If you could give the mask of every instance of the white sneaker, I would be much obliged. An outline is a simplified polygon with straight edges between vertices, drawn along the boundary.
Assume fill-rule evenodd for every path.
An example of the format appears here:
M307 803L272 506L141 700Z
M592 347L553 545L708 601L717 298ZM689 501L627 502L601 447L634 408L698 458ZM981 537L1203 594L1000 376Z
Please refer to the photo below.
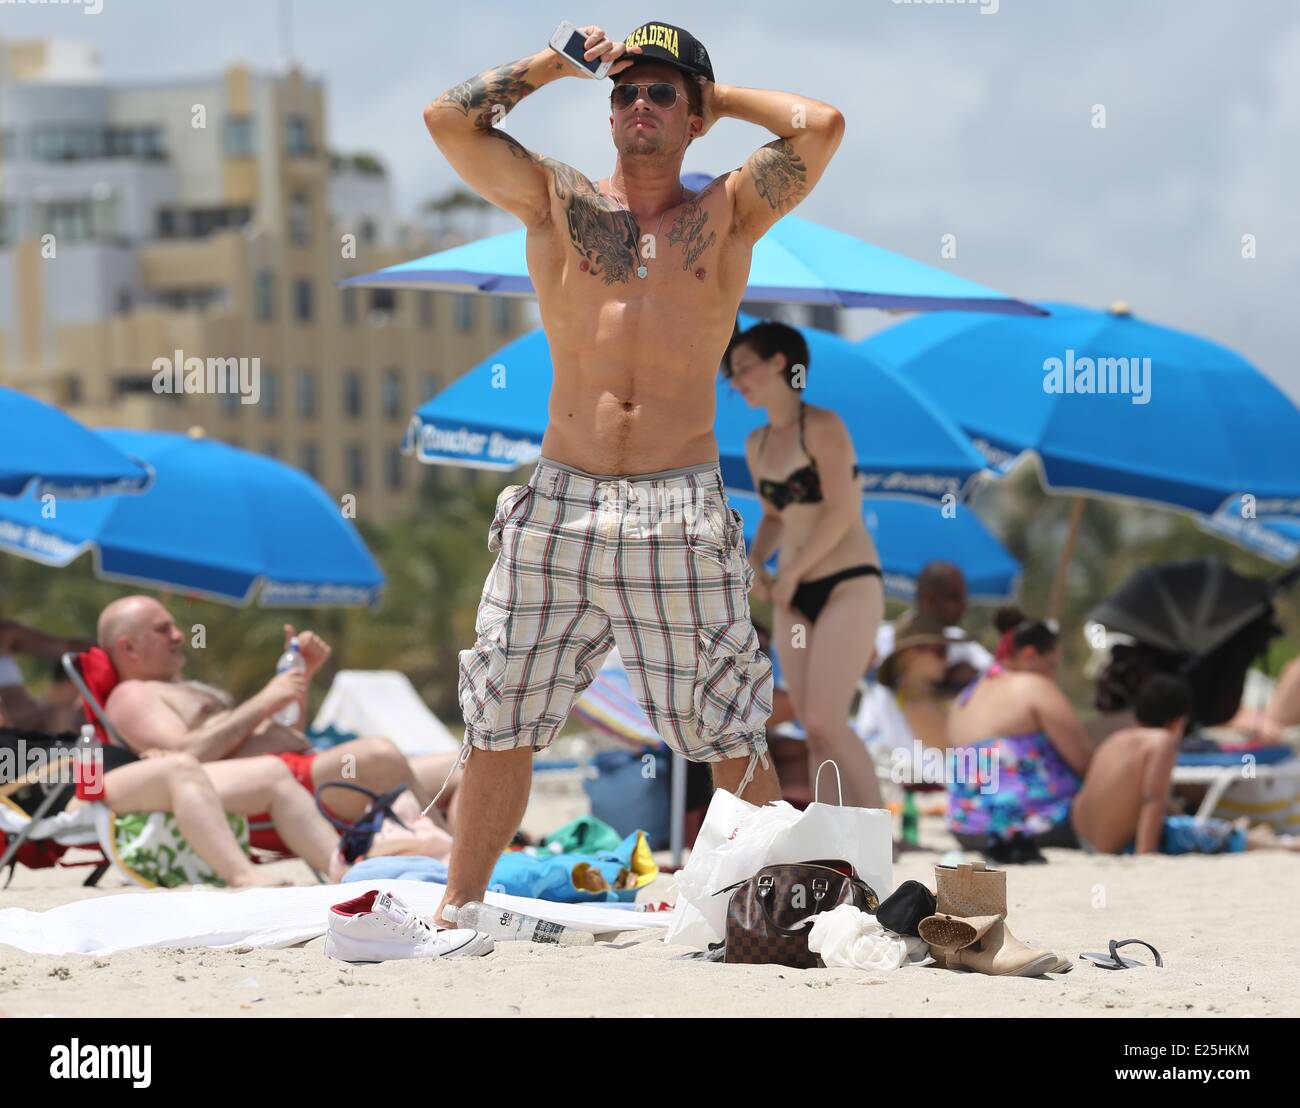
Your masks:
M494 950L494 939L486 933L470 929L453 929L437 931L423 918L416 915L394 894L372 889L357 898L332 906L328 916L325 950L327 955L347 962L370 963L393 959L484 956Z

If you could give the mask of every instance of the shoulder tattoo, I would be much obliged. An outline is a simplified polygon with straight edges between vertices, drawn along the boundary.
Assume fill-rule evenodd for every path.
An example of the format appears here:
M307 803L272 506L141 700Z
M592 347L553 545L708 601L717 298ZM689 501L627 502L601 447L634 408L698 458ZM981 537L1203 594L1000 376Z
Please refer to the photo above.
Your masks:
M805 195L806 165L787 139L778 139L760 148L751 158L750 164L755 186L760 196L767 201L773 210L786 212L796 205Z

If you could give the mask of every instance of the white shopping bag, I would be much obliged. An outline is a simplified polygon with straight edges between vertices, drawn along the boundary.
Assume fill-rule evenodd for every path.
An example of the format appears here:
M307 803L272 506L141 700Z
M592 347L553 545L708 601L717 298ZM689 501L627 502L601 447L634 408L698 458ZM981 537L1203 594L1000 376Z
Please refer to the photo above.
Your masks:
M730 894L712 895L718 890L753 876L763 865L833 859L847 860L883 902L892 890L892 815L886 810L849 807L819 801L820 767L814 802L801 812L782 800L759 808L720 788L714 794L688 863L676 876L678 895L673 919L664 941L703 949L724 939L726 914Z

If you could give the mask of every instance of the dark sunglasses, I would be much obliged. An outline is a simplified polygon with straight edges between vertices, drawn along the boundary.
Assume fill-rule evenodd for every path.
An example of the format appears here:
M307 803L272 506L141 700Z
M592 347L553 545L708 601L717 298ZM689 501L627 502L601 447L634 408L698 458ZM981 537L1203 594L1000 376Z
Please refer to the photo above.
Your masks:
M611 103L617 110L624 110L632 106L640 96L640 90L644 89L651 103L662 109L671 109L675 104L680 93L676 86L668 82L656 82L648 85L631 83L615 85L611 93Z

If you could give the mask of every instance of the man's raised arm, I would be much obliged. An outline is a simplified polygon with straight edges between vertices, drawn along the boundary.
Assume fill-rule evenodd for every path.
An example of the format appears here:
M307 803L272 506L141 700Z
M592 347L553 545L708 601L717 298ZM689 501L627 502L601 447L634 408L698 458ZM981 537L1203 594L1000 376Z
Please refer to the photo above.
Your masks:
M580 76L574 66L548 45L536 54L488 70L449 89L424 109L424 120L433 139L450 164L472 189L493 204L515 215L529 227L545 222L549 217L548 176L541 159L497 126L525 96L564 76ZM609 40L598 26L581 28L587 35L587 55L590 59L621 58L627 49L620 43ZM632 62L624 60L611 65L610 74L619 72Z
M703 81L706 130L716 118L733 117L757 124L781 136L756 151L743 166L728 175L727 186L732 193L736 227L754 243L779 219L809 195L840 144L846 127L843 115L829 104L790 93L713 84Z

